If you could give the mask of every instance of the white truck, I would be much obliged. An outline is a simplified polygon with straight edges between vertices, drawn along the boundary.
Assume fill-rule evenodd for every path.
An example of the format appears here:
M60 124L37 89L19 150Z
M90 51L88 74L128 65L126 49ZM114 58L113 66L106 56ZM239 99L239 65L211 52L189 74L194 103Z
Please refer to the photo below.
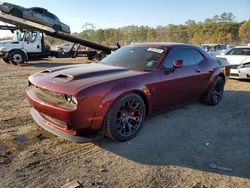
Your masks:
M225 53L230 50L233 46L232 45L220 44L202 44L201 47L210 54L214 56L221 55Z
M31 60L38 57L42 58L44 57L48 57L50 49L45 47L43 40L43 34L38 31L24 30L26 31L15 30L13 40L1 41L0 44L0 58L1 58L7 63L17 64L21 64L25 62L26 61Z

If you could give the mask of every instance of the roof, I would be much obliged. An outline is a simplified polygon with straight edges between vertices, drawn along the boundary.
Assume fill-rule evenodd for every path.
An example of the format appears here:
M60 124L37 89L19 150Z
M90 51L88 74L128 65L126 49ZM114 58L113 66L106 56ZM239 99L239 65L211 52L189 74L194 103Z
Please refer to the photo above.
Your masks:
M191 44L180 43L170 42L147 42L145 43L133 43L127 46L131 46L134 47L132 46L143 47L166 47L181 46L195 46Z
M250 45L246 45L248 46L237 46L233 48L250 48Z

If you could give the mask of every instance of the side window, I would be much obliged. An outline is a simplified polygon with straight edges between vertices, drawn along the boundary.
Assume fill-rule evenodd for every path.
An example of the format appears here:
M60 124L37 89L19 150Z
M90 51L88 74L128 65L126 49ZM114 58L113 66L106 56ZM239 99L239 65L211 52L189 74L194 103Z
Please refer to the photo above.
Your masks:
M173 52L169 54L166 61L164 65L165 68L172 68L172 64L174 60L183 60L184 67L185 66L196 64L196 62L192 53L191 49L178 49L173 51L171 51Z
M41 9L33 8L32 10L37 13L42 14L43 14L43 10Z
M192 50L193 55L195 60L195 64L199 64L201 62L205 60L205 59L201 53L196 50Z
M48 12L47 13L46 11L45 16L51 19L55 20L55 16L52 14Z
M37 32L33 32L32 34L32 38L30 42L32 42L32 43L36 41L37 37Z

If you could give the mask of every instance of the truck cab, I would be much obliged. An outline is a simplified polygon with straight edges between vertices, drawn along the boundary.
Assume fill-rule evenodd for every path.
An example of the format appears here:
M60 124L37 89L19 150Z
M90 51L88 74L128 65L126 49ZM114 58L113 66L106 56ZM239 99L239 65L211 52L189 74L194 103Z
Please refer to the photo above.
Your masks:
M14 30L14 35L13 40L3 41L0 42L0 58L4 58L2 59L7 63L17 64L21 64L28 60L32 55L39 54L43 52L43 35L39 31L25 30L16 30L15 32Z

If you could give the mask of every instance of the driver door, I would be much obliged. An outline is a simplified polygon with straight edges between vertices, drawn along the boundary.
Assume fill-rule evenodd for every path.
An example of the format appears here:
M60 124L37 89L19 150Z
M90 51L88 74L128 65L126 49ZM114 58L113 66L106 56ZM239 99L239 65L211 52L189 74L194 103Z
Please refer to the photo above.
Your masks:
M42 44L41 42L42 38L41 33L34 31L28 31L25 33L23 44L23 49L28 53L41 53L42 51Z
M161 81L157 89L159 93L158 96L158 109L163 109L171 107L177 106L193 99L198 96L199 84L199 80L198 76L199 72L199 66L196 62L193 56L191 51L187 48L188 49L175 49L169 54L164 63L164 69L161 73ZM182 60L184 65L180 68L173 70L173 64L172 66L174 60Z

